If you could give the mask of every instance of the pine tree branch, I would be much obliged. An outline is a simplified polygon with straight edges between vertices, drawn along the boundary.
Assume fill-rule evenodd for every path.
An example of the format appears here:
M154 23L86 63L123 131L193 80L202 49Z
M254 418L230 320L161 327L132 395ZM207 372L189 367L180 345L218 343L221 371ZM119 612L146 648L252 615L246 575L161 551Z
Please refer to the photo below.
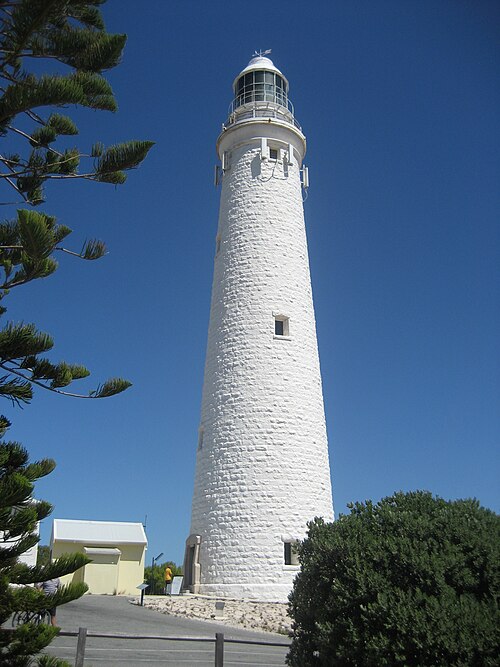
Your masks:
M87 260L90 258L84 254L86 253L79 253L68 249L61 246L56 246L58 247L54 247L54 251L60 251L66 254L79 258L83 260ZM13 287L29 282L29 280L25 280L14 284L14 283L5 282L4 284L0 285L0 290L10 289ZM0 245L0 250L23 250L25 246L19 245ZM109 253L105 252L98 256L101 257Z
M6 372L11 373L21 378L30 383L40 387L54 393L65 396L76 398L93 398L92 396L73 393L60 390L45 384L41 381L29 377L20 371L13 368L4 363L0 363L0 368L4 369Z
M24 202L28 201L27 197L18 187L12 180L12 176L17 177L13 167L10 165L10 161L6 158L0 154L0 161L4 163L10 170L11 174L9 175L0 174L0 178L5 178L11 187L16 190L17 193L23 198Z
M90 256L84 252L79 253L72 251L60 246L58 246L53 249L78 258L83 260L96 259L108 254L106 251L102 252L102 254L93 253L92 252Z
M44 148L52 153L56 154L60 157L63 157L63 154L49 146L42 145L39 141L35 139L30 135L10 125L7 126L9 130L22 136L28 140L28 141L37 143L39 146ZM43 124L46 125L46 123Z
M118 393L132 385L124 380L125 385L123 389L110 393L106 390L107 384L101 385L95 390L92 391L87 395L63 391L54 387L49 386L41 381L28 376L16 368L8 365L4 362L0 362L0 367L7 372L13 374L27 382L33 384L56 394L73 398L90 399L104 398ZM17 399L12 399L17 402Z
M44 180L62 180L67 178L72 179L78 179L97 180L95 172L90 172L83 174L62 174L64 175L56 174L48 174L43 176ZM110 174L114 172L108 172Z
M47 54L38 54L31 52L24 51L17 57L24 58L30 58L49 59L53 59L57 60L61 62L60 58L58 56ZM0 48L0 53L12 54L15 52Z
M59 4L58 0L45 0L43 10L34 19L29 27L25 32L24 38L19 42L18 47L12 54L13 55L4 62L7 67L13 60L17 59L32 35L46 24L48 16L49 16L53 8Z
M16 184L12 181L10 176L2 174L0 174L0 178L4 178L9 185L23 198L24 202L28 202L28 200L24 193L20 191Z
M3 66L0 65L0 77L1 77L12 83L17 83L18 81L11 73L3 69ZM2 92L5 92L5 89L3 89Z
M37 279L33 277L27 277L26 279L15 281L9 282L5 282L1 287L0 285L0 289L5 290L9 290L14 288L28 283L35 279Z
M16 178L31 172L31 170L25 169L21 171L12 171L8 174L4 173L0 173L0 178L3 179L8 180L12 178L12 177ZM9 161L4 158L0 156L0 162L3 162L7 167Z
M98 175L102 177L98 179L96 172L90 172L82 174L44 174L42 178L46 180L81 179L100 181L103 176L107 176L112 175L116 171L108 171ZM26 169L21 171L17 171L11 174L6 174L0 173L0 178L8 181L13 177L18 177L33 173L33 169ZM23 196L24 196L14 183L10 184ZM66 163L71 160L69 158L59 163L62 164ZM0 159L1 161L6 162Z
M44 120L35 112L31 110L27 110L23 113L26 115L32 120L42 125L44 124Z

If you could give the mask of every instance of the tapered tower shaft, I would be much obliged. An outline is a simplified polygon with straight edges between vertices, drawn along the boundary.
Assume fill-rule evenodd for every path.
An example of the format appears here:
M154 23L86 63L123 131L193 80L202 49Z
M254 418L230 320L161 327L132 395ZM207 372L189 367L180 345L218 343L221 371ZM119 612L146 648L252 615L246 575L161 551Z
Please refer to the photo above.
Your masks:
M216 144L223 174L219 222L215 246L214 273L190 534L186 548L185 583L195 593L285 601L298 568L293 545L306 534L306 522L319 515L330 521L333 517L328 450L303 209L303 160L306 144L288 99L288 82L267 57L255 57L234 82L235 97L230 115Z

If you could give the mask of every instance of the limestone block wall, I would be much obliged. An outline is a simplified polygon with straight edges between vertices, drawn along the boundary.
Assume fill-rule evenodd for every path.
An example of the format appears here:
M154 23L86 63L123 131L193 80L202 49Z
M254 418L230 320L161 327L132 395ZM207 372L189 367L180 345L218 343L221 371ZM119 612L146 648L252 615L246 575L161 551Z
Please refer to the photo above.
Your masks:
M235 145L226 153L227 169L223 178L220 213L215 250L213 286L192 512L191 534L200 535L201 593L272 600L286 600L298 567L284 564L284 543L304 537L307 522L318 515L332 521L333 515L328 450L300 180L298 156L294 153L293 165L286 165L284 148L279 148L279 161L261 160L260 138ZM275 336L275 317L286 318L285 336Z

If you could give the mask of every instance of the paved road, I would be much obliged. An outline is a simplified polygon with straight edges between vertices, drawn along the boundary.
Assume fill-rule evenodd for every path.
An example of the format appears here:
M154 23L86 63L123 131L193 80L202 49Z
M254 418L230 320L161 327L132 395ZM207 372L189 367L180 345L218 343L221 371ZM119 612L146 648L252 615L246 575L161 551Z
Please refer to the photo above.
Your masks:
M260 633L236 629L210 622L200 621L171 616L131 604L128 597L98 596L87 595L82 598L59 608L57 620L63 631L78 631L78 627L86 627L89 632L149 635L164 637L199 637L215 639L215 632L223 632L225 640L268 641L286 644L288 638L268 633ZM121 666L128 667L213 667L215 658L215 642L178 641L158 639L142 639L130 640L87 637L85 654L85 667ZM272 667L285 665L286 648L234 643L225 643L224 654L224 667ZM76 652L76 637L56 637L47 652L74 664Z

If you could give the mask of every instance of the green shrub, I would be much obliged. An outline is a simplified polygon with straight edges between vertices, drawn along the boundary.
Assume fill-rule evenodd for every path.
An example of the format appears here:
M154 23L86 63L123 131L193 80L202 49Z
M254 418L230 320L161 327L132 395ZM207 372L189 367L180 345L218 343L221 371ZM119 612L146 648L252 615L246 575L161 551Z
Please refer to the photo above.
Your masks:
M294 636L287 661L291 667L416 665L427 666L498 666L499 644L499 516L472 500L445 501L426 492L405 493L398 493L375 504L369 501L349 506L351 512L330 525L317 518L310 523L308 537L298 547L301 568L290 597L289 613L294 620Z

